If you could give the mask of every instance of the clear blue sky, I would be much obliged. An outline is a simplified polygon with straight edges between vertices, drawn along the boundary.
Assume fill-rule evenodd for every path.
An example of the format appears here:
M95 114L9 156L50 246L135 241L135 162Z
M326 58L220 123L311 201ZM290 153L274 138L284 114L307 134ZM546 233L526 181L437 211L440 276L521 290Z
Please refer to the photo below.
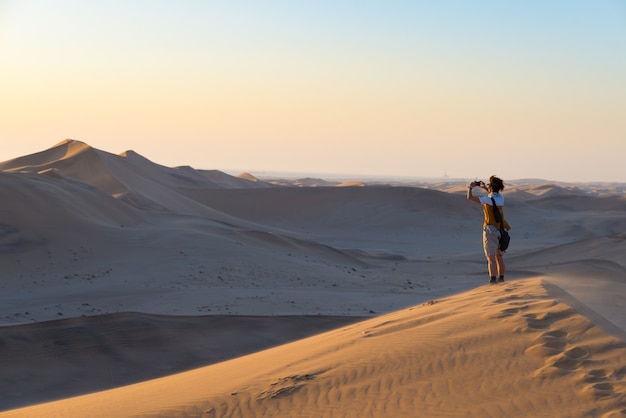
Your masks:
M447 1L184 1L0 0L0 141L0 161L45 149L66 138L79 139L107 152L120 153L130 148L163 165L188 165L207 169L419 176L485 177L495 173L506 179L534 177L568 181L626 181L626 26L626 1Z

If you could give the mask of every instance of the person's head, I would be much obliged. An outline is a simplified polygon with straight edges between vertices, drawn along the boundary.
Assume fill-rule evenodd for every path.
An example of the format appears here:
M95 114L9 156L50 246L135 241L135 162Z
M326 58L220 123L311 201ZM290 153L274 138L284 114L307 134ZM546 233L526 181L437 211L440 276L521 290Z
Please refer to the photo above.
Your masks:
M503 180L494 175L493 175L489 178L489 182L491 190L491 191L496 192L496 193L501 191L504 189L504 185Z

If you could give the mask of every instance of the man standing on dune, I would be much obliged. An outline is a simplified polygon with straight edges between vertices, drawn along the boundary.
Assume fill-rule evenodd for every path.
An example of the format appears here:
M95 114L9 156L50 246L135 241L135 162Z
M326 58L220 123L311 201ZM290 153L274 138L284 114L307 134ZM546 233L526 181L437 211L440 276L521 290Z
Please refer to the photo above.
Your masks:
M500 223L496 221L493 205L494 200L500 214L500 218L503 221L505 230L510 230L510 226L504 217L504 198L500 193L504 188L504 184L502 180L495 176L491 176L489 180L489 184L485 184L482 180L473 182L468 186L467 199L483 206L484 219L483 228L483 240L484 252L488 262L488 270L490 277L490 284L492 284L504 282L505 266L503 258L503 254L499 247L500 235ZM479 187L487 191L488 195L479 197L473 196L472 191L473 187Z

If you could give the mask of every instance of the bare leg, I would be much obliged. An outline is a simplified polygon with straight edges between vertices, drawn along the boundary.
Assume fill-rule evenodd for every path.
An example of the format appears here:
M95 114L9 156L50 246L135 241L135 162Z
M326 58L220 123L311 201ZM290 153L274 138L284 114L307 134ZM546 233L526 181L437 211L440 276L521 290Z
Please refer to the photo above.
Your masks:
M488 270L490 277L495 278L497 277L497 275L499 268L498 258L495 256L487 256L488 266Z
M503 277L505 273L505 265L502 254L498 254L496 258L497 269L499 277Z

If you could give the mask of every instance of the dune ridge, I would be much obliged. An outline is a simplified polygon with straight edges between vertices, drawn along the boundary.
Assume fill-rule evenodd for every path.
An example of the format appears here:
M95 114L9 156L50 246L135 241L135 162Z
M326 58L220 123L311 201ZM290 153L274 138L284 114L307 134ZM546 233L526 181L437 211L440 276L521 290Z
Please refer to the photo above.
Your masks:
M393 416L474 417L521 416L616 417L626 413L624 402L626 391L626 344L604 332L569 306L552 297L542 284L543 278L534 278L494 287L484 287L364 321L292 343L203 368L126 387L9 412L2 416L75 416L87 412L93 417L132 416L336 416L359 417Z

